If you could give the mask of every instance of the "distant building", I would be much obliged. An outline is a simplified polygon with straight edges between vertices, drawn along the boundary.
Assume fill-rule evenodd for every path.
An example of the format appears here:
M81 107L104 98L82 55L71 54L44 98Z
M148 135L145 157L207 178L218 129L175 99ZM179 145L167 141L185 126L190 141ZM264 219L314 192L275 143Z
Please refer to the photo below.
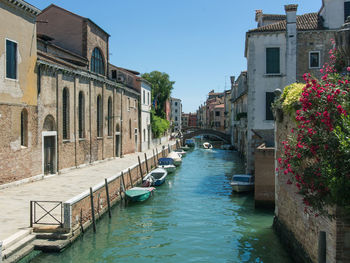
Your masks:
M195 113L189 113L188 126L188 127L192 128L193 126L193 128L197 127L197 114Z
M189 114L187 113L182 113L181 118L182 125L182 129L187 129L189 126Z
M140 121L141 143L141 151L146 151L144 150L150 149L152 137L151 120L151 84L149 83L145 80L141 78L137 79L140 83L140 88L141 102Z
M172 131L175 132L181 131L182 127L182 115L181 117L182 111L182 104L180 99L175 98L171 97L170 99L171 111L171 117L172 127L173 125Z
M213 107L212 112L213 117L212 126L213 129L224 132L225 130L225 104L221 103L223 104L218 104Z

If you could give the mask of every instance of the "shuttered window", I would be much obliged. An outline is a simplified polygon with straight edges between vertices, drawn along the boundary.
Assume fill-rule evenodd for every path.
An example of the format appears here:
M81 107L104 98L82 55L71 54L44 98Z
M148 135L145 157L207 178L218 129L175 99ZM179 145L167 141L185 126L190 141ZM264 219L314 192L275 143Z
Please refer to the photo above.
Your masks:
M266 48L266 74L279 74L280 72L280 49L278 48Z
M14 42L9 40L6 40L6 78L15 79L17 79L17 43Z
M266 92L266 120L274 120L272 109L272 105L270 105L274 102L275 96L276 95L272 92Z
M68 89L66 88L63 89L62 100L62 119L63 135L63 139L68 139L69 131L69 96Z
M344 2L344 21L346 21L347 17L350 16L350 2Z
M84 108L85 110L84 101L84 96L82 91L79 92L78 105L78 120L79 138L83 138L85 137L84 130Z

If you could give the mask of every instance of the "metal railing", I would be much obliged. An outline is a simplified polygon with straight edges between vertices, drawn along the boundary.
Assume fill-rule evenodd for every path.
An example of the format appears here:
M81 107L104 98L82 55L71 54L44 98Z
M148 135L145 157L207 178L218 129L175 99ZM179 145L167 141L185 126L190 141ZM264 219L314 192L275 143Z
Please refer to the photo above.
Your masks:
M30 201L30 227L33 227L34 224L47 225L58 225L62 227L63 227L63 203L60 201Z

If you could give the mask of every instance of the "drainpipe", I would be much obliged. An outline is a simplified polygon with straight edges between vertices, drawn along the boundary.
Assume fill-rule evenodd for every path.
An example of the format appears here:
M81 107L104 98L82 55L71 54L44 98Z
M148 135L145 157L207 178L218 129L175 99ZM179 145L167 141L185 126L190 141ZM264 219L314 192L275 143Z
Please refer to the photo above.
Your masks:
M297 29L296 22L297 16L296 16L298 5L294 4L290 4L292 5L285 5L285 9L287 22L286 27L286 55L285 59L286 67L286 81L285 85L288 85L293 83L296 82L296 73L297 75L296 68L297 46Z

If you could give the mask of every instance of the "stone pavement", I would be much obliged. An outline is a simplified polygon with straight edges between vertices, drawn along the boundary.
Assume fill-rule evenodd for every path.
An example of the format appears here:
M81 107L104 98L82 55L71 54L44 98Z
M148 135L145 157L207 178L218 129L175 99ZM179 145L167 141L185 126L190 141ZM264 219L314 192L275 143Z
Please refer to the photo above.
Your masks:
M138 163L138 155L143 161L144 153L138 153L128 154L123 157L86 166L86 167L70 170L61 174L49 177L42 180L16 186L0 190L0 240L4 240L19 231L28 228L30 223L30 201L60 201L64 202L85 191L97 184L103 182L105 178L108 178L129 167ZM146 151L148 158L153 156L153 149ZM160 154L162 147L160 144L157 148ZM170 141L171 145L175 144L175 141Z

